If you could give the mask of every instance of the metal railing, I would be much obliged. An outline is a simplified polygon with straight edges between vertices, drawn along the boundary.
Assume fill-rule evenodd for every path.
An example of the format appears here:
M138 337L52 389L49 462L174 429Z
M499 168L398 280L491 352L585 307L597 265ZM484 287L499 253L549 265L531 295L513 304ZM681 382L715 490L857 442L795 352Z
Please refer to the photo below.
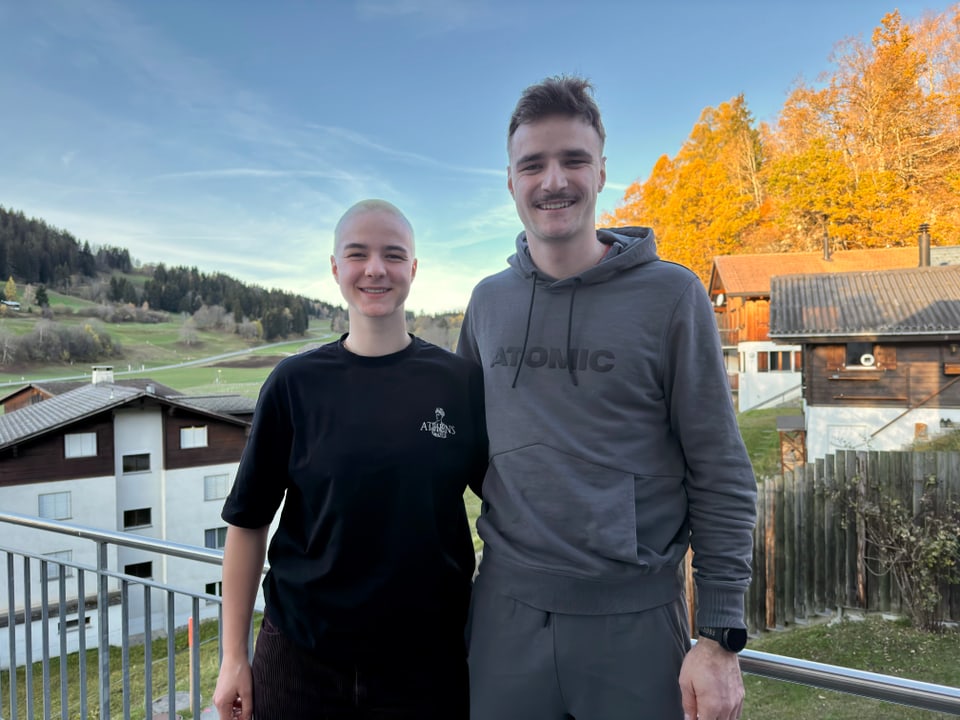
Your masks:
M0 683L0 695L9 694L6 720L19 720L18 685L23 684L25 718L51 717L52 647L59 665L60 708L67 707L68 657L74 653L84 656L88 609L95 609L98 665L97 692L100 719L109 720L111 712L111 646L120 648L120 691L124 719L132 716L130 647L144 638L144 696L138 706L148 719L153 717L151 641L154 636L152 595L159 594L166 598L163 632L167 640L167 700L172 718L177 703L175 631L190 623L197 629L204 614L201 602L209 605L207 614L217 619L217 662L222 651L219 645L220 598L124 574L109 567L109 546L130 547L202 563L222 564L222 552L9 513L0 512L0 523L73 536L96 544L96 566L57 560L0 542L0 552L6 555L7 580L6 611L0 614L0 632L7 631L6 689ZM950 687L744 649L740 657L743 672L763 677L843 692L890 703L960 716L960 688ZM189 643L190 690L189 705L193 718L203 718L200 694L200 643ZM39 665L43 685L42 716L33 705L33 672L25 671L20 678L17 666L26 665L28 671L38 653L33 643L33 632L40 633ZM86 663L80 662L76 670L79 692L78 718L89 717ZM31 568L39 562L39 603L33 603ZM95 577L96 595L88 598L85 592L87 573ZM75 649L69 646L70 618L78 630ZM57 600L51 600L46 588L54 580L57 584ZM142 588L143 605L134 603L135 588ZM119 632L110 632L114 620L119 621ZM68 591L68 580L73 580L72 593ZM23 568L17 573L17 557ZM131 628L141 631L131 636ZM0 531L0 537L12 535Z
M924 710L960 715L960 688L956 688L810 661L744 649L741 654L741 668L743 672L777 680L790 682L847 693Z
M0 713L7 720L60 717L91 717L91 704L96 704L96 717L109 720L118 689L123 718L153 716L166 710L171 719L184 704L183 692L177 692L176 672L186 664L189 678L188 705L194 719L203 717L200 691L200 642L189 641L185 660L176 647L176 631L188 627L199 636L201 620L216 618L218 629L221 618L220 597L120 572L112 566L110 548L124 547L201 563L221 565L223 552L0 511L0 523L75 537L95 544L95 565L56 559L31 550L10 547L10 540L0 543L6 562L5 607L0 614L0 633L7 631L6 643L0 642L0 680L6 679L6 688L0 681L0 705L7 714ZM166 638L166 694L154 703L153 639L157 636ZM131 661L131 646L143 645L142 696L134 697L132 681L136 669ZM91 679L86 658L88 648L96 652L96 677ZM38 673L43 689L37 702L34 675ZM116 655L119 647L119 673L112 672L112 655ZM88 682L96 682L95 700L90 698ZM59 685L59 702L55 703L52 688ZM222 654L217 631L217 665ZM69 689L74 678L76 690L71 701ZM10 539L13 531L0 535Z

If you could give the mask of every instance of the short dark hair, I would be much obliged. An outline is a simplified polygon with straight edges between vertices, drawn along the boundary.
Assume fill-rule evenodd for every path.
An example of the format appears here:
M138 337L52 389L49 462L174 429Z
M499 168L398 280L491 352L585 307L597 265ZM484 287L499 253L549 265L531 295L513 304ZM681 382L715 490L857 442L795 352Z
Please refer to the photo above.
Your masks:
M541 82L526 88L518 101L510 120L508 135L508 145L519 125L535 122L550 116L560 115L581 118L597 131L602 147L605 141L605 131L602 123L600 111L593 97L593 86L588 80L575 76L559 75L546 78Z

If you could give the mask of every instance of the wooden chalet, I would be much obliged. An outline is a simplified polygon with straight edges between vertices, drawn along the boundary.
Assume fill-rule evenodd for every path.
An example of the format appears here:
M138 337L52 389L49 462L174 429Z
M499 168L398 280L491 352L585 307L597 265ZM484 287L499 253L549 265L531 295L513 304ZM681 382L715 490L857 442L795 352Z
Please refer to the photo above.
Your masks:
M867 270L880 270L960 263L960 247L930 248L928 239L921 235L921 243L916 247L831 251L799 253L735 255L714 257L708 289L714 306L729 378L741 411L782 401L798 396L802 356L798 349L779 346L772 342L769 331L769 311L771 278L781 275L839 273Z
M841 449L894 450L935 432L960 427L960 264L892 270L774 276L771 280L769 336L778 342L802 347L803 407L807 462Z

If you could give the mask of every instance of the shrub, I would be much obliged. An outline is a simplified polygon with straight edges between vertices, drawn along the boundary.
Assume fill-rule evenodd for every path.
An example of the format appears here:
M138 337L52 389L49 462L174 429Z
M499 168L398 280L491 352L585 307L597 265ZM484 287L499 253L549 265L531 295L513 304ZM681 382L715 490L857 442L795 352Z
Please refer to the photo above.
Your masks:
M857 491L857 481L851 483L841 501L850 503L863 523L867 540L876 548L877 556L872 559L878 562L882 572L889 572L898 586L909 617L917 628L929 631L942 631L942 585L960 583L960 505L952 501L938 508L936 503L938 484L937 477L931 477L927 481L916 507L909 507L904 501L875 492L871 494Z

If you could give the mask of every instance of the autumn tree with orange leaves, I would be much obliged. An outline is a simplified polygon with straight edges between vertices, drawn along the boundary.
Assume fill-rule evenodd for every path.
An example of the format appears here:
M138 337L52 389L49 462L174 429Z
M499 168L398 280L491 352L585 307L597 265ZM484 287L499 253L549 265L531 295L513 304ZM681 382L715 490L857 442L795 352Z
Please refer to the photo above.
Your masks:
M960 232L960 3L941 15L929 15L913 25L905 25L897 11L884 16L868 43L854 39L839 43L833 56L834 72L815 86L799 83L790 93L773 127L755 125L743 95L704 111L675 158L660 157L647 180L632 183L618 208L602 217L601 225L651 225L656 231L661 256L691 266L705 281L715 255L749 252L799 251L820 248L826 236L835 247L860 248L914 244L919 223L929 223L934 239L953 244Z

